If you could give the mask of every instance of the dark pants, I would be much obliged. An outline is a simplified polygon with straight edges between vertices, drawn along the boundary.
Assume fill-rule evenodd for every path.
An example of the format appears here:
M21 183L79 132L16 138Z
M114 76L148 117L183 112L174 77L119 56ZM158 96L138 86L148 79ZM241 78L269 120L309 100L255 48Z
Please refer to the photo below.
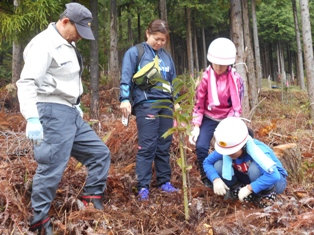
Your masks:
M58 186L71 155L88 168L88 172L85 185L83 191L83 195L103 194L106 186L106 182L110 164L110 153L108 148L92 129L80 116L78 110L74 107L70 107L65 105L50 103L38 103L37 106L41 122L43 126L44 134L44 138L40 146L34 145L34 156L38 166L35 174L33 178L33 183L31 199L34 212L34 218L33 223L40 221L47 216L49 211L51 202L54 200Z
M203 119L202 123L200 127L200 133L196 143L196 153L198 161L202 163L204 160L208 155L211 140L213 137L213 135L216 128L219 123L219 122L213 120L204 116Z
M155 104L151 102L145 102L138 105L134 108L138 131L138 152L136 158L136 173L138 182L137 189L145 188L149 188L150 183L152 176L152 163L154 162L158 186L170 181L171 173L171 169L169 160L171 155L169 153L172 140L172 135L168 136L166 139L161 136L169 129L173 127L173 119L159 116L157 115L166 115L172 118L173 110L172 112L173 107L172 103L157 104L160 105L166 105L171 109L164 108L160 108L151 107Z

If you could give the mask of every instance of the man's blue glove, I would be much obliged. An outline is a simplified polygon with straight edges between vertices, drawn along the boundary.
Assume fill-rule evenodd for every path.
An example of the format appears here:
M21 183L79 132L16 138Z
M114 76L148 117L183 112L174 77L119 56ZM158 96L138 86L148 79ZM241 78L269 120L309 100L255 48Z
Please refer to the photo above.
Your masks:
M40 122L39 118L28 118L27 120L26 133L26 137L31 140L32 143L38 145L40 145L43 138L43 128Z

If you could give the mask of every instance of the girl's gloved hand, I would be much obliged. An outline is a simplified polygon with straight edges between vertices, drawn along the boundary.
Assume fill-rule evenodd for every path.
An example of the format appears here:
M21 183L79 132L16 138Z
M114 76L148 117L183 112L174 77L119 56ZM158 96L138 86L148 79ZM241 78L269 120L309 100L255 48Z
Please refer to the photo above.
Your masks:
M200 128L197 126L195 126L191 133L193 135L189 136L189 142L194 145L195 145L197 140L200 133Z
M248 196L253 192L249 190L248 185L245 185L247 186L241 188L238 194L238 197L241 202L243 202L243 199Z
M225 195L229 189L229 187L225 184L221 178L216 178L213 182L214 193L218 195Z

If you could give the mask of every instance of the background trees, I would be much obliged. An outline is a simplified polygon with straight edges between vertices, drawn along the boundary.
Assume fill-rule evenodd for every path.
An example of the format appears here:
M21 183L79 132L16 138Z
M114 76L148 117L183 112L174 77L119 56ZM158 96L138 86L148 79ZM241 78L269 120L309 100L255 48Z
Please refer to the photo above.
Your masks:
M303 25L308 25L307 28L312 29L310 24L312 9L312 1L304 6L309 12L309 17L303 22L302 18L304 10L300 11L300 3L305 1L293 0L253 0L245 2L234 0L186 0L182 1L176 0L101 0L95 1L87 0L78 1L92 10L94 14L98 14L97 20L93 22L94 31L98 38L97 42L79 41L78 46L83 55L85 67L84 76L86 92L91 92L93 99L91 106L91 116L97 118L97 96L99 83L107 85L113 88L117 88L119 83L121 65L124 52L131 46L144 40L144 34L147 26L152 19L159 18L167 19L171 32L171 42L168 48L171 52L175 62L178 76L186 73L193 74L209 66L206 59L207 49L211 41L218 37L227 37L232 39L236 44L238 50L236 70L242 75L246 83L246 97L244 107L247 114L256 104L258 99L257 94L260 87L261 79L269 77L284 87L291 84L300 85L302 90L309 85L313 79L311 74L307 73L307 78L304 83L303 70L302 45L300 41L306 39L303 35L299 36ZM68 0L2 0L0 4L0 35L1 39L0 58L0 84L4 85L10 82L14 82L18 79L22 65L21 54L25 45L36 34L45 28L51 20L55 22ZM304 31L312 36L312 32L308 30Z

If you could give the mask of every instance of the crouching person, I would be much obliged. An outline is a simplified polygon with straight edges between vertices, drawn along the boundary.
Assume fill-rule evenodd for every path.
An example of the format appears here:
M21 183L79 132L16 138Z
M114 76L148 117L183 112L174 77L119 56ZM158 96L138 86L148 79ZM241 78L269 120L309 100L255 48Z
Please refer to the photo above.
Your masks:
M215 139L215 151L208 155L203 164L206 175L213 184L214 193L218 195L225 195L225 198L239 198L239 201L252 202L260 207L265 207L270 205L275 200L276 196L284 191L287 183L286 179L287 173L280 161L269 147L263 143L253 138L249 135L247 126L241 118L229 117L220 122L214 133Z

